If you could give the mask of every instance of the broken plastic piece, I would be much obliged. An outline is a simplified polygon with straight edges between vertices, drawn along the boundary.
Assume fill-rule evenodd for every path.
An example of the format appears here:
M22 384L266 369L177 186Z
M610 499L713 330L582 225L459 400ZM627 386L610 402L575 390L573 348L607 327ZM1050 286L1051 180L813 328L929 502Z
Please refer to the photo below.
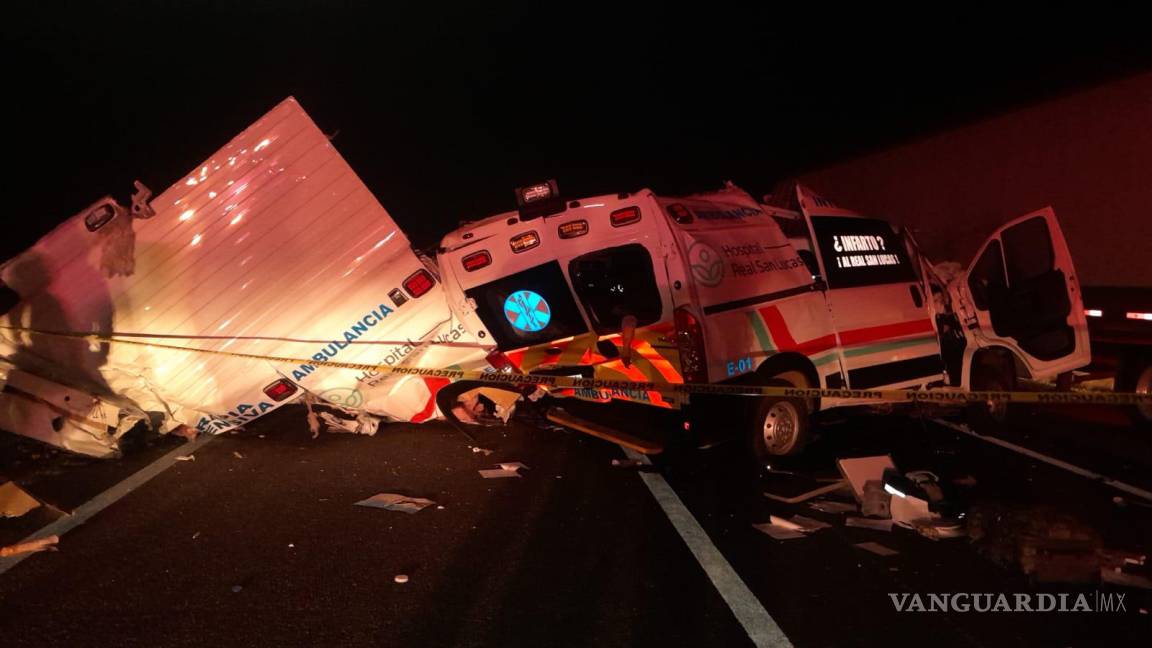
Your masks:
M54 534L45 538L41 538L4 547L0 547L0 558L27 553L55 550L60 538Z
M757 530L777 540L785 540L805 537L805 533L801 531L787 528L770 523L752 524L752 526Z
M434 501L425 498L409 497L392 493L381 493L355 503L355 505L403 512L413 514L435 503Z
M185 455L181 456L178 456L174 459L177 461L195 461L195 455Z
M489 449L478 447L480 446L472 446L472 453L482 454L486 456L492 455L493 451Z
M404 574L397 574L394 578L394 582L401 584L408 583L409 579L408 575Z

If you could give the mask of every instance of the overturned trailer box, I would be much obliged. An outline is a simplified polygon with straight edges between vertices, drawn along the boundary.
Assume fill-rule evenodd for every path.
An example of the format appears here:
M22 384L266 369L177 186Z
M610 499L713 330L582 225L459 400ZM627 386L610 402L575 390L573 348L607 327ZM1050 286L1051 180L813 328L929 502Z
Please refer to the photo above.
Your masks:
M31 248L2 265L0 273L11 306L0 320L3 390L0 394L0 428L91 456L115 456L118 437L143 420L167 432L182 426L212 434L235 428L309 392L328 402L401 421L423 421L436 415L435 391L447 380L318 365L321 361L375 365L464 366L484 360L474 338L449 311L433 263L413 252L405 235L295 100L287 99L154 199L141 184L128 208L107 197L61 224Z

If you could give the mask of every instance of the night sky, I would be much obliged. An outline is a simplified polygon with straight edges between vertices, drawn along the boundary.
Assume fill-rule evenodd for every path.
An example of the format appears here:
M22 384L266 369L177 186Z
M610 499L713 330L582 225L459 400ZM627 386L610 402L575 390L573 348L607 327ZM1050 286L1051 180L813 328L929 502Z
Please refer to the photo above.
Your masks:
M801 9L779 4L753 11L700 2L694 12L574 4L566 11L542 3L508 11L382 5L326 2L162 3L92 2L41 7L33 14L7 8L3 25L7 218L1 259L27 247L41 234L106 193L125 199L137 177L159 192L286 96L295 95L417 245L428 245L460 222L514 208L512 187L555 176L568 197L650 187L670 194L705 189L730 179L758 194L794 174L1151 68L1152 52L1144 21L1135 15L1086 15L1076 8L1012 13L965 4L963 9L844 13L832 5Z

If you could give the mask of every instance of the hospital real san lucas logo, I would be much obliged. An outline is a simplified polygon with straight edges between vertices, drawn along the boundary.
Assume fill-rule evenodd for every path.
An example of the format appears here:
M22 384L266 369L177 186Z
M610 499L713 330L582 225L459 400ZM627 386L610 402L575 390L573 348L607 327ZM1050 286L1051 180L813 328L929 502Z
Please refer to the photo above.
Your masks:
M506 299L503 306L505 317L515 329L526 332L536 332L545 328L549 323L551 316L551 310L546 300L539 294L530 290L522 290L511 293Z
M687 255L692 275L698 283L707 287L714 287L720 284L724 277L724 263L720 254L712 247L702 242L698 241L689 248Z

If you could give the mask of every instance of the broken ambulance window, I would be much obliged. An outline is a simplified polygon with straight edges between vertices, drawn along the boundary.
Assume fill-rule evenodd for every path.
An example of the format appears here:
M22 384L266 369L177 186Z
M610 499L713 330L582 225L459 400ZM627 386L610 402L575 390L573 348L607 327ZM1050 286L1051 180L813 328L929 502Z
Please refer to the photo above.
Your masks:
M845 288L917 281L903 244L887 222L878 219L851 217L814 216L810 219L826 273L825 279L831 288Z
M552 261L464 291L466 296L475 300L478 315L502 350L510 350L585 333L587 328L558 263Z
M629 314L635 316L639 327L658 321L662 313L662 302L655 278L651 256L645 247L639 244L629 244L623 246L604 249L575 258L569 263L569 273L575 291L585 308L597 333L606 334L620 331L622 319Z

